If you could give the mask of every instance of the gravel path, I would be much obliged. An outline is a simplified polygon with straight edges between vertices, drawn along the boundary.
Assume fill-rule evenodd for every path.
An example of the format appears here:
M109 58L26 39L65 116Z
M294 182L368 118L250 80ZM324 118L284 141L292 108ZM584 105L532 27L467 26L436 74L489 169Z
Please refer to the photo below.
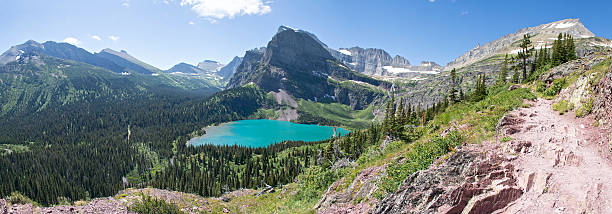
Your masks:
M513 129L519 131L510 135L514 140L508 144L532 144L527 148L515 152L522 153L512 162L516 167L520 185L524 187L525 192L518 200L502 211L504 213L612 213L612 166L609 156L608 139L609 132L598 127L593 127L590 119L577 119L571 111L565 115L560 115L551 109L552 101L546 100L539 100L531 103L532 107L520 109L510 113L519 118Z

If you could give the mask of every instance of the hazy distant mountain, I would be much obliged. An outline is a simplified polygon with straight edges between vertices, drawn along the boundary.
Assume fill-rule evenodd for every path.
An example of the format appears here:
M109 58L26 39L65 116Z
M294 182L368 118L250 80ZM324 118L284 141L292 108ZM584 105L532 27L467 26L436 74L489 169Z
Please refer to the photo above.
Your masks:
M34 52L63 59L66 59L85 63L96 66L105 68L114 72L119 73L126 72L125 68L105 58L99 57L83 49L67 43L58 43L51 41L46 42L41 44L32 40L30 40L23 44L14 46L0 56L0 63L5 64L18 60L22 54L28 54Z
M119 52L115 51L111 49L104 49L100 52L94 54L95 56L109 60L116 64L125 68L129 69L134 72L144 74L148 74L157 73L161 71L161 70L139 60L135 58L128 54L124 49Z
M409 61L403 57L398 55L392 57L385 51L381 49L369 48L365 49L358 47L354 47L352 48L341 48L337 51L330 48L330 51L335 58L341 61L350 68L360 73L373 76L397 76L415 78L422 78L439 72L443 68L434 62L423 62L419 65L411 65Z
M371 88L386 87L386 82L370 78L352 71L332 56L327 47L312 34L305 31L292 29L287 27L281 26L265 49L248 51L233 77L229 81L227 87L233 88L252 83L267 91L275 91L284 90L294 97L313 100L330 100L349 105L356 109L365 108L368 104L385 95L381 92Z
M221 68L224 66L224 65L216 61L210 60L205 60L202 62L198 63L197 67L205 71L212 72L216 72Z
M243 58L237 56L233 58L231 62L219 69L220 70L216 73L220 76L225 80L228 80L234 74L238 67L242 62Z
M210 73L198 67L185 63L180 63L176 65L175 65L171 68L165 71L165 72L173 74L186 74L197 75L201 74Z
M56 107L67 104L84 101L88 102L98 99L123 99L154 95L160 93L197 93L210 94L220 90L219 84L214 81L181 75L172 75L163 73L158 69L132 57L124 51L118 52L108 49L104 49L99 53L93 54L83 49L70 44L51 42L40 43L30 40L23 44L17 45L12 47L0 56L0 90L2 94L0 101L0 115L18 112L25 113L35 111L52 106Z

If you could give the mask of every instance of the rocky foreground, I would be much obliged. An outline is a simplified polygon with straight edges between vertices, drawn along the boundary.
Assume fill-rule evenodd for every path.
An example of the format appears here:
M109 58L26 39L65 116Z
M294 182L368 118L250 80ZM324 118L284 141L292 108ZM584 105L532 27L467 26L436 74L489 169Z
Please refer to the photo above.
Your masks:
M612 182L612 163L609 152L608 137L602 135L610 131L600 127L592 127L592 119L576 119L572 114L560 116L551 109L552 100L539 100L530 103L531 107L513 111L500 121L499 131L513 139L506 142L496 142L465 146L448 158L444 163L416 173L407 179L397 192L379 202L373 213L552 213L606 213L612 209Z

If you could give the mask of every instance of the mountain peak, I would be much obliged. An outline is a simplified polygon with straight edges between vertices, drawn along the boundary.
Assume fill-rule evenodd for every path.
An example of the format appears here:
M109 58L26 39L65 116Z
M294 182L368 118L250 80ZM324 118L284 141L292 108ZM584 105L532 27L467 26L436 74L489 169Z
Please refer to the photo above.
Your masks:
M277 33L279 33L283 31L289 30L293 31L297 31L296 30L292 28L287 26L282 25L280 26L279 27L277 31Z
M506 35L496 40L483 45L478 45L474 48L464 54L448 64L443 70L450 70L454 68L460 68L485 58L500 54L514 54L518 53L519 49L517 41L521 40L524 35L532 35L531 39L532 43L536 49L543 47L551 47L559 33L568 34L577 39L582 39L594 37L595 35L583 25L580 19L565 19L532 27L523 28L514 33Z
M263 57L263 62L273 65L292 65L298 67L316 70L322 65L320 63L328 59L334 59L327 49L327 46L317 39L317 37L310 33L305 31L297 30L283 26L281 26L278 33L274 35L271 41L269 42Z
M197 67L203 70L210 72L215 72L217 71L225 65L213 60L205 60L199 63L198 63Z

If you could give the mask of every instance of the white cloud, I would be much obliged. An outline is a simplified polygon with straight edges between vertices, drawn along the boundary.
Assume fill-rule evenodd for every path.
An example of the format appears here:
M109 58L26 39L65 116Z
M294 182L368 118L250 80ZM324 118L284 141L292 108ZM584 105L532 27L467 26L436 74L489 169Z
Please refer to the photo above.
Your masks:
M119 37L117 36L112 35L107 38L112 39L110 40L115 41L119 40Z
M189 25L193 25L196 24L192 21L188 22Z
M81 44L81 40L80 42L77 38L71 37L66 37L62 42L68 43L73 45L77 46Z
M124 7L130 7L130 0L121 0L121 5Z
M471 12L467 11L464 11L459 14L462 16L467 15Z
M100 39L102 38L97 35L92 35L91 38L99 41L102 40Z
M261 0L182 0L180 4L182 6L190 6L193 11L197 13L201 17L205 17L209 19L215 19L210 23L214 23L218 19L228 18L231 19L237 16L250 15L262 15L271 12L271 7L268 5L272 2L264 2Z
M432 3L436 1L434 0L427 0Z

